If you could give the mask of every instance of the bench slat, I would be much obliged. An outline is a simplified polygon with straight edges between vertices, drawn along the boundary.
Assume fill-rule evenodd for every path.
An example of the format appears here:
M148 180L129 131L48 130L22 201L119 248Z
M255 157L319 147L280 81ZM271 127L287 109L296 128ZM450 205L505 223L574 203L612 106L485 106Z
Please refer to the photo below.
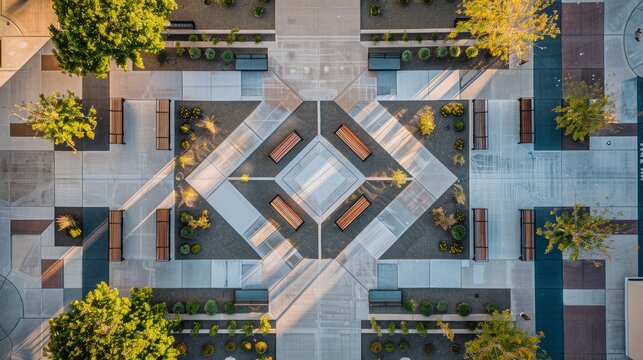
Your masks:
M124 144L123 137L124 132L123 119L123 104L124 100L121 98L110 98L110 105L109 109L110 117L110 121L109 144Z
M170 99L157 99L156 124L156 150L171 150L170 141Z
M123 210L110 210L109 213L108 225L109 231L109 262L119 262L123 260L122 251L123 231L122 226L123 214Z
M487 131L487 104L486 100L473 100L473 150L484 150L488 148L487 139L488 138Z
M371 204L366 197L362 195L347 211L336 220L336 225L343 231L363 212L368 208Z
M533 261L535 258L535 241L534 218L534 210L528 209L520 209L521 219L521 256L523 261Z
M278 194L270 203L273 208L296 230L304 223L303 219L298 215Z
M479 261L488 261L487 229L487 208L478 208L473 210L474 241L474 247L475 251L474 256L474 260Z
M520 106L520 124L519 143L533 143L533 99L529 98L521 98L518 99Z
M269 156L275 163L279 163L302 139L296 131L292 131L270 154Z
M170 209L156 209L156 261L170 261L170 254L169 250L170 244Z
M347 126L341 125L339 129L335 133L363 162L370 156L372 152L368 148Z

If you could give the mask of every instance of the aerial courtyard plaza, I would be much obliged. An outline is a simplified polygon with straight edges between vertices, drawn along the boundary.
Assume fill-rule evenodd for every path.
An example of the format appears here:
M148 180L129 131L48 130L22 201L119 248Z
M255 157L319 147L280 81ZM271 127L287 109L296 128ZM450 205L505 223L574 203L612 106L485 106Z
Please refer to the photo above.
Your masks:
M643 89L643 0L152 0L2 0L0 42L0 359L172 359L263 360L534 359L544 354L553 359L643 359L643 267L639 222L643 175L643 135L638 132Z

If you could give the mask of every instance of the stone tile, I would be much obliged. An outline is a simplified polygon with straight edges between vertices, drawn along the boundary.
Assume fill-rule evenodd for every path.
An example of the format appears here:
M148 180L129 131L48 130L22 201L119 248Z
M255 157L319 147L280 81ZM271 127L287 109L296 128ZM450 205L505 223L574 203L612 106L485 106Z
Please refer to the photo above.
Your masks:
M10 194L11 206L16 207L29 207L52 206L54 205L54 183L53 179L35 175L31 178L23 179L12 177L10 181Z
M207 200L238 233L242 234L254 223L262 216L235 187L227 181L217 188Z
M13 345L11 356L11 359L27 360L42 357L43 341L43 334L47 326L47 319L35 318L37 319L21 319L15 329L10 335Z
M41 268L40 264L41 254L40 235L13 235L11 239L12 249L11 247L12 261L12 271L27 276L35 278L39 280L41 272Z
M78 300L82 300L82 289L80 288L67 288L63 289L63 303L65 307L65 311L70 311L70 304L74 301Z
M50 317L55 316L59 314L64 310L63 297L63 289L42 289L42 317Z
M235 140L230 143L245 157L249 157L259 146L263 142L245 123L241 123L228 137Z
M425 288L430 287L430 260L398 260L398 284L400 288Z
M228 176L246 159L232 144L232 140L229 138L222 143L208 156L207 160L211 162L222 175Z
M606 290L606 320L624 320L625 313L624 298L624 290Z
M398 238L388 229L384 223L377 219L374 219L352 242L358 242L376 259L380 257Z
M65 288L82 288L82 259L64 259L64 284Z
M182 287L187 288L209 288L211 285L211 270L212 262L209 260L182 260Z
M624 321L612 320L608 320L606 326L606 343L607 347L606 349L608 354L612 353L621 354L625 352L625 325Z
M78 179L82 178L83 153L79 152L75 154L70 151L55 151L55 179Z
M82 207L83 203L83 185L82 181L79 177L78 179L59 179L55 180L55 205L61 207Z
M42 259L41 262L41 268L42 274L41 278L42 282L42 288L46 289L64 288L63 275L64 271L63 266L63 259L54 260L50 260Z
M225 181L226 177L219 172L216 167L206 160L205 160L187 176L186 180L202 197L207 198L214 192L219 185Z
M430 287L457 288L461 287L461 265L459 260L440 260L432 259L430 265Z
M23 303L24 317L42 317L42 289L19 289L22 299Z

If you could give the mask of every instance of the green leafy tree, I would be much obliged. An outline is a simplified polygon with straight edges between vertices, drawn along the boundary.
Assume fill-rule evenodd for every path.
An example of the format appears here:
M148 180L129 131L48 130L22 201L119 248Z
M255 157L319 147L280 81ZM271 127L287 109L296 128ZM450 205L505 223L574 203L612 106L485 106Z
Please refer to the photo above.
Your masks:
M554 37L561 33L557 25L558 13L554 10L550 15L544 12L555 0L468 0L462 2L459 13L471 19L458 23L454 32L450 34L449 38L454 38L461 32L470 32L475 39L479 48L488 49L491 55L498 57L502 60L507 61L512 57L519 59L526 58L534 42L541 40L548 36Z
M616 121L615 106L609 95L603 93L601 86L598 83L589 85L581 80L579 81L567 80L564 84L566 96L566 102L565 106L558 106L552 110L559 115L555 119L558 128L564 128L566 137L571 135L574 141L582 141L590 134L600 129L607 123Z
M90 73L100 78L106 77L110 69L110 58L119 66L127 71L127 61L131 60L136 67L143 68L142 51L157 53L166 48L161 33L165 28L168 17L177 6L174 0L53 0L53 8L58 20L58 25L50 25L49 29L54 48L54 53L59 65L66 73L83 76Z
M33 130L37 132L42 138L53 140L56 145L61 144L65 144L72 149L76 151L74 138L80 139L86 137L90 139L94 139L94 129L97 123L96 118L96 110L92 107L84 114L81 101L73 92L68 90L66 95L56 93L46 96L42 93L35 102L27 103L16 105L20 112L12 115L30 124Z
M132 289L130 298L120 297L117 289L110 289L106 283L102 282L81 301L77 300L71 304L71 311L50 319L50 341L45 350L46 357L53 360L87 359L177 359L178 351L172 345L175 339L168 334L175 324L165 318L167 311L165 304L150 305L149 301L152 296L152 290L148 288Z
M512 360L516 359L529 360L546 357L539 346L540 340L545 335L541 332L532 336L524 329L514 326L510 312L506 310L501 313L495 312L489 320L483 323L482 327L477 332L477 337L465 343L466 350L464 359L483 360L490 359L497 360Z
M598 256L607 256L611 242L607 241L608 237L613 234L616 228L612 221L614 217L610 210L606 208L589 210L581 202L576 202L572 209L560 211L557 209L552 210L551 215L556 215L554 221L547 221L544 226L536 230L537 234L544 237L548 240L548 245L544 253L549 253L555 246L563 253L567 254L571 260L579 260L583 252L591 257ZM595 205L599 207L600 203Z

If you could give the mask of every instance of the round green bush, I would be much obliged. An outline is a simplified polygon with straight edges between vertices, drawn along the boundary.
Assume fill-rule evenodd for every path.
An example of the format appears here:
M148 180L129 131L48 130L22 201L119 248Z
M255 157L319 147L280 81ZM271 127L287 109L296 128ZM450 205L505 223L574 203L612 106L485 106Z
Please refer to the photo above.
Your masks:
M376 17L381 15L381 11L379 6L377 5L372 5L369 11L371 16Z
M193 315L198 313L200 308L199 304L195 301L188 301L185 306L186 312L189 315Z
M231 302L226 302L224 305L224 311L227 315L231 315L235 313L236 309L235 310L235 305Z
M456 304L456 313L463 317L470 315L471 311L471 306L469 303L465 302L460 302Z
M389 353L393 352L395 349L395 344L391 342L386 342L384 345L384 350Z
M427 60L430 56L430 50L427 48L422 48L418 50L418 58L421 60Z
M470 321L466 323L466 328L471 331L475 331L477 329L478 325L478 323L473 321Z
M253 348L252 343L251 343L248 341L243 341L240 345L241 350L245 352L251 351Z
M205 312L210 315L215 315L218 311L218 305L216 301L214 300L208 300L205 305L204 308Z
M195 228L189 226L185 226L181 228L180 232L180 236L184 238L191 239L194 237Z
M465 143L464 139L461 138L457 138L454 143L454 149L458 150L462 150L464 149Z
M460 210L456 210L455 213L455 217L456 221L461 222L462 222L466 219L466 215L464 211Z
M188 244L183 244L179 249L179 250L182 255L186 255L189 254L190 250L190 245Z
M254 41L256 44L261 43L262 39L262 35L260 34L256 34L254 37Z
M214 354L215 349L213 345L209 344L205 344L202 349L202 354L204 357L208 357Z
M454 129L456 132L460 132L464 130L465 126L465 124L463 120L456 120L454 124Z
M186 150L190 149L191 145L192 144L188 141L190 140L183 140L181 143L181 148L184 150Z
M268 349L268 347L266 343L262 341L260 341L255 344L255 351L259 354L265 354Z
M417 304L415 300L411 299L406 299L408 300L404 300L403 304L403 308L408 312L413 312L416 310Z
M401 55L401 60L404 62L410 62L412 59L413 55L411 51L409 50L404 50Z
M468 46L465 51L466 57L470 59L473 58L477 57L479 52L478 53L478 48L474 46Z
M382 345L379 341L375 341L371 343L370 347L370 351L373 353L380 353L382 350Z
M180 109L179 113L180 117L186 120L188 120L192 117L191 116L192 113L190 108L186 106L182 106Z
M446 117L451 116L459 116L464 114L464 105L460 103L455 102L451 102L446 104L441 107L441 112L442 116Z
M201 108L197 107L193 107L192 109L191 107L191 119L197 119L201 116L202 112Z
M195 42L193 41L197 41L199 40L199 36L196 34L192 34L188 36L188 41Z
M236 348L236 343L233 341L228 341L227 343L226 341L225 347L226 351L231 352L233 352Z
M426 355L433 355L435 351L435 349L433 345L431 344L425 344L424 347L424 351Z
M223 2L224 6L229 7L230 7L234 6L235 2L235 0L224 0Z
M436 309L438 313L444 313L447 311L448 307L447 303L443 300L439 300L436 304Z
M264 12L264 7L261 5L255 5L252 10L252 14L256 17L260 17L263 16Z
M444 58L448 55L449 51L447 47L445 46L439 46L436 51L436 56L439 58Z
M397 0L398 5L402 6L403 7L408 5L409 1L410 0Z
M460 56L461 54L461 48L458 46L450 46L449 48L449 52L450 56L456 58Z
M382 36L376 35L372 35L371 37L371 41L376 44L382 40L381 37Z
M403 340L402 340L399 345L399 349L403 351L408 350L410 345L407 341Z
M201 249L201 245L197 243L197 244L192 245L190 250L192 254L196 254L200 253Z
M450 345L449 350L452 354L458 354L460 352L460 348L459 344L454 343Z
M419 43L421 43L423 40L423 36L419 34L417 34L415 40Z
M420 313L425 316L428 317L432 315L434 311L433 304L430 302L426 300L425 300L420 303Z
M205 52L205 56L207 60L214 60L215 58L216 53L214 49L212 48L208 48Z
M495 312L497 312L499 311L499 307L495 304L490 302L486 302L484 306L484 312L490 315L491 315Z
M180 214L180 222L184 224L186 224L191 220L193 219L193 216L188 213L189 212L183 211ZM188 123L185 123L180 126L186 125L190 126L189 125Z
M233 60L234 62L234 54L232 50L230 49L226 49L222 54L222 60L226 63L231 63Z
M451 229L451 234L454 239L460 241L465 237L466 233L466 228L461 224L455 224Z
M172 310L172 312L175 314L184 314L185 312L185 307L183 303L181 302L177 302L173 305Z
M199 48L190 48L188 51L190 58L194 59L198 59L200 58L202 54L202 50Z

